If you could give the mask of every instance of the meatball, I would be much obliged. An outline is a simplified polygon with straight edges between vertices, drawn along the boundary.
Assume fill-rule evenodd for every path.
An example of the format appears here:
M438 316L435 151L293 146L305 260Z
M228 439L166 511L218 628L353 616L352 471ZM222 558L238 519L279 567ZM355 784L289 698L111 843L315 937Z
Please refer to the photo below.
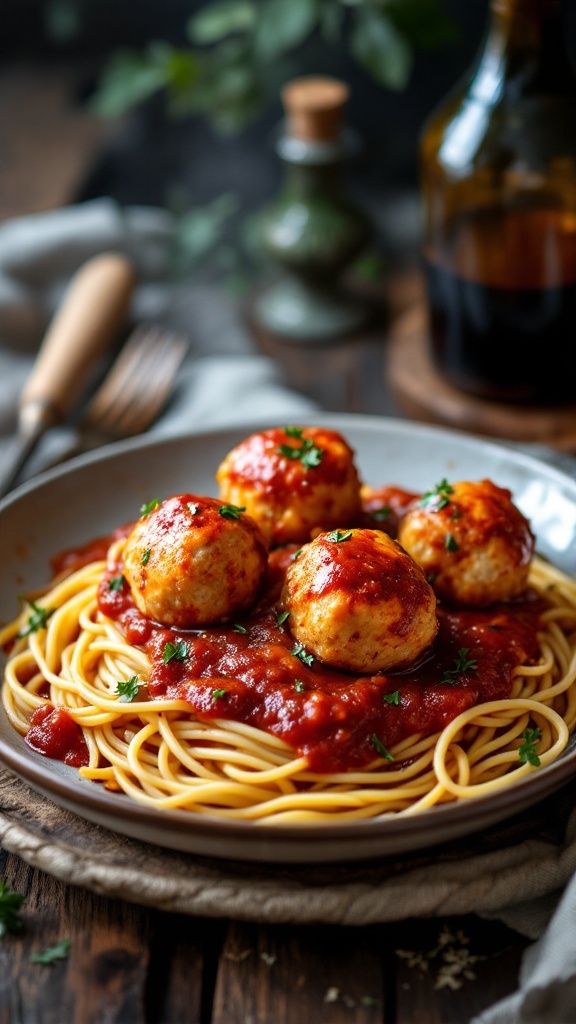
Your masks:
M422 571L396 542L381 530L353 529L323 533L302 548L288 569L281 597L282 605L289 613L287 623L293 636L307 651L327 664L347 671L373 674L377 672L404 668L420 658L432 643L437 632L436 598Z
M184 494L168 498L137 522L126 541L123 571L138 609L147 616L163 624L178 628L194 628L220 622L244 610L254 602L266 569L267 559L266 541L256 523L239 509L212 498Z
M448 602L474 607L485 607L496 601L514 598L525 590L535 544L535 539L528 521L511 500L511 492L487 479L476 482L458 482L451 485L444 480L434 490L416 501L400 522L397 540L424 570L438 597Z
M345 439L337 431L316 427L274 428L251 435L229 453L219 467L216 475L222 499L243 506L257 520L271 547L308 541L315 531L359 524L361 514L360 481L354 462L354 453Z

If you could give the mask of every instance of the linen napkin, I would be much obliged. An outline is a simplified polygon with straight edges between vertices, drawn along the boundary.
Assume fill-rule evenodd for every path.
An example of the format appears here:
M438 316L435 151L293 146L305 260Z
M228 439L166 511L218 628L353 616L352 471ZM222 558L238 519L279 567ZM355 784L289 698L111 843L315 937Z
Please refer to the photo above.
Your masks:
M46 213L17 218L0 225L0 468L16 424L18 395L31 368L39 343L71 276L86 259L103 251L122 251L132 259L139 279L133 300L132 319L159 322L186 335L191 347L171 403L152 429L167 436L192 428L224 426L270 416L270 422L309 417L318 406L307 396L290 388L275 362L259 353L239 314L238 303L217 286L170 280L168 273L175 224L165 210L138 207L124 208L105 198ZM563 892L548 891L546 885L522 891L520 864L515 869L514 903L503 894L502 905L485 912L536 940L524 957L518 991L477 1017L472 1024L561 1024L576 1021L576 880L570 879ZM32 475L74 446L74 424L53 429L41 442L25 469L22 479ZM576 814L571 815L557 861L569 862L576 849Z
M271 422L305 416L316 406L311 399L289 388L277 364L259 353L239 314L239 302L217 285L170 279L169 271L175 229L171 215L163 209L139 207L123 208L105 198L45 213L17 218L0 224L0 471L16 426L18 396L32 365L45 330L73 274L86 259L105 251L122 252L133 261L138 281L131 308L131 320L160 323L182 334L190 343L189 354L180 373L173 397L154 427L155 432L167 435L190 429L223 426L269 416ZM76 433L73 425L58 426L42 439L19 479L25 479L73 450Z

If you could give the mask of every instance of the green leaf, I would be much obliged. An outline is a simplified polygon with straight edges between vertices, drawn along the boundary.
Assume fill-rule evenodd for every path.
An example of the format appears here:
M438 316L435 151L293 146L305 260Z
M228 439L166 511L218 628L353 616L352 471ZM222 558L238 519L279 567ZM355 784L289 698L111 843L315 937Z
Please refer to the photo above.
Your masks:
M391 89L400 90L406 87L412 70L413 59L410 45L385 14L371 8L359 7L352 12L353 21L350 37L350 46L353 56L369 73L376 81Z
M177 643L167 642L164 647L163 654L163 660L164 664L168 664L171 660L183 661L187 658L189 651L189 644L185 641L178 641Z
M116 693L119 697L119 702L130 702L138 696L140 686L144 685L138 681L138 677L134 674L130 679L117 681Z
M4 936L8 931L16 931L22 927L21 922L18 916L21 909L26 900L25 896L11 889L7 883L5 877L0 880L0 938Z
M458 41L459 35L457 25L444 10L441 0L388 0L386 7L387 14L401 33L416 47L423 50L433 50L445 48L452 45Z
M55 609L48 609L31 600L27 602L33 610L32 614L28 618L28 625L18 632L18 637L23 638L40 629L45 629L49 618L54 613Z
M400 704L400 694L399 690L395 690L395 691L383 694L382 700L384 704L385 703L397 706L401 705Z
M529 763L537 768L541 763L536 751L536 745L541 735L541 731L538 726L534 730L526 729L520 736L525 742L519 746L518 752L519 758L522 763Z
M108 583L108 589L118 593L122 589L124 582L125 577L121 574L111 577Z
M220 699L224 699L227 695L227 690L222 688L212 690L212 698L214 702Z
M103 118L115 118L121 116L166 86L169 80L166 58L160 59L157 51L149 50L141 54L127 51L120 51L112 56L109 64L104 70L91 102L92 108Z
M304 645L299 642L296 642L290 652L290 654L298 658L301 662L309 667L311 667L315 659L313 654L307 653Z
M240 507L232 504L227 504L220 507L218 511L223 518L240 520L241 513L247 510L245 506Z
M50 965L57 960L65 960L68 956L70 948L70 939L63 939L57 944L51 947L47 947L44 951L37 953L30 954L30 962L46 965Z
M299 46L311 33L318 23L320 14L320 6L317 0L262 0L256 25L254 42L256 55L266 62L271 62L284 53Z
M379 738L376 733L372 733L370 740L371 743L378 755L385 760L394 761L394 757L393 757Z
M256 5L245 0L223 0L205 6L190 18L187 24L186 30L189 40L198 45L207 45L215 43L232 34L246 32L252 29L257 19Z

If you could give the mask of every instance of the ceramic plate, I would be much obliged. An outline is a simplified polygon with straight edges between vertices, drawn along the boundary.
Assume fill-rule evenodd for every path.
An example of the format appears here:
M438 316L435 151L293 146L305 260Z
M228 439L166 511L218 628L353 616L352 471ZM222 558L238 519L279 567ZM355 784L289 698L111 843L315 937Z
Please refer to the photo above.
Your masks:
M31 752L3 715L0 720L0 758L10 769L51 800L82 817L123 834L169 848L216 857L275 863L314 863L356 860L417 850L474 833L523 810L557 789L576 773L576 739L561 759L498 793L459 804L442 805L411 818L386 818L335 825L268 826L258 823L219 821L184 812L160 812L138 805L121 794L110 794L89 781L79 779L73 769ZM158 440L142 438L112 446L51 471L23 486L0 502L0 565L2 569L0 621L8 621L16 613L16 595L47 583L51 555L104 534L132 517L143 502L183 490L216 495L215 471L226 452L250 433L274 424L255 422L241 427ZM576 574L576 481L553 467L513 449L439 428L370 416L314 415L312 423L340 429L354 449L363 481L370 484L393 484L419 492L438 479L490 479L512 491L516 503L531 520L541 554L569 573Z

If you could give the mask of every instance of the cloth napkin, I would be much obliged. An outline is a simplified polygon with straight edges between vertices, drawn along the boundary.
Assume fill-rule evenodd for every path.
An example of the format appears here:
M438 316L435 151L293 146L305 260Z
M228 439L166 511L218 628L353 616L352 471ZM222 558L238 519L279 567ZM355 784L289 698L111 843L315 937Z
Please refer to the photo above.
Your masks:
M237 303L218 286L170 280L168 272L175 228L171 216L164 210L138 207L124 208L105 198L54 211L13 219L0 225L0 469L16 425L18 395L30 370L44 332L73 273L86 259L103 251L121 251L132 258L138 278L131 319L158 322L183 333L192 343L173 398L152 430L167 435L194 428L223 426L269 417L271 422L309 417L317 406L308 396L291 390L275 362L259 353L242 320ZM572 1024L576 1019L576 881L572 876L562 889L551 892L545 884L521 890L522 865L516 865L512 901L504 893L501 906L486 911L535 941L524 956L518 990L476 1018L471 1024ZM23 479L37 472L73 446L75 431L73 424L54 429L43 439L25 469ZM576 812L569 819L556 864L571 863L576 851Z
M138 281L131 308L131 320L160 323L182 334L191 343L188 357L179 374L174 396L154 427L155 432L167 435L190 429L221 426L269 417L271 422L302 417L316 407L311 399L290 389L277 364L259 353L239 314L239 302L218 285L171 279L169 274L174 242L174 225L172 216L163 209L138 207L124 208L105 198L49 212L12 219L0 225L0 472L8 451L8 442L16 430L18 395L30 371L43 334L74 272L89 258L107 250L124 253L133 261ZM19 478L26 479L73 450L76 433L73 424L56 427L42 439Z

